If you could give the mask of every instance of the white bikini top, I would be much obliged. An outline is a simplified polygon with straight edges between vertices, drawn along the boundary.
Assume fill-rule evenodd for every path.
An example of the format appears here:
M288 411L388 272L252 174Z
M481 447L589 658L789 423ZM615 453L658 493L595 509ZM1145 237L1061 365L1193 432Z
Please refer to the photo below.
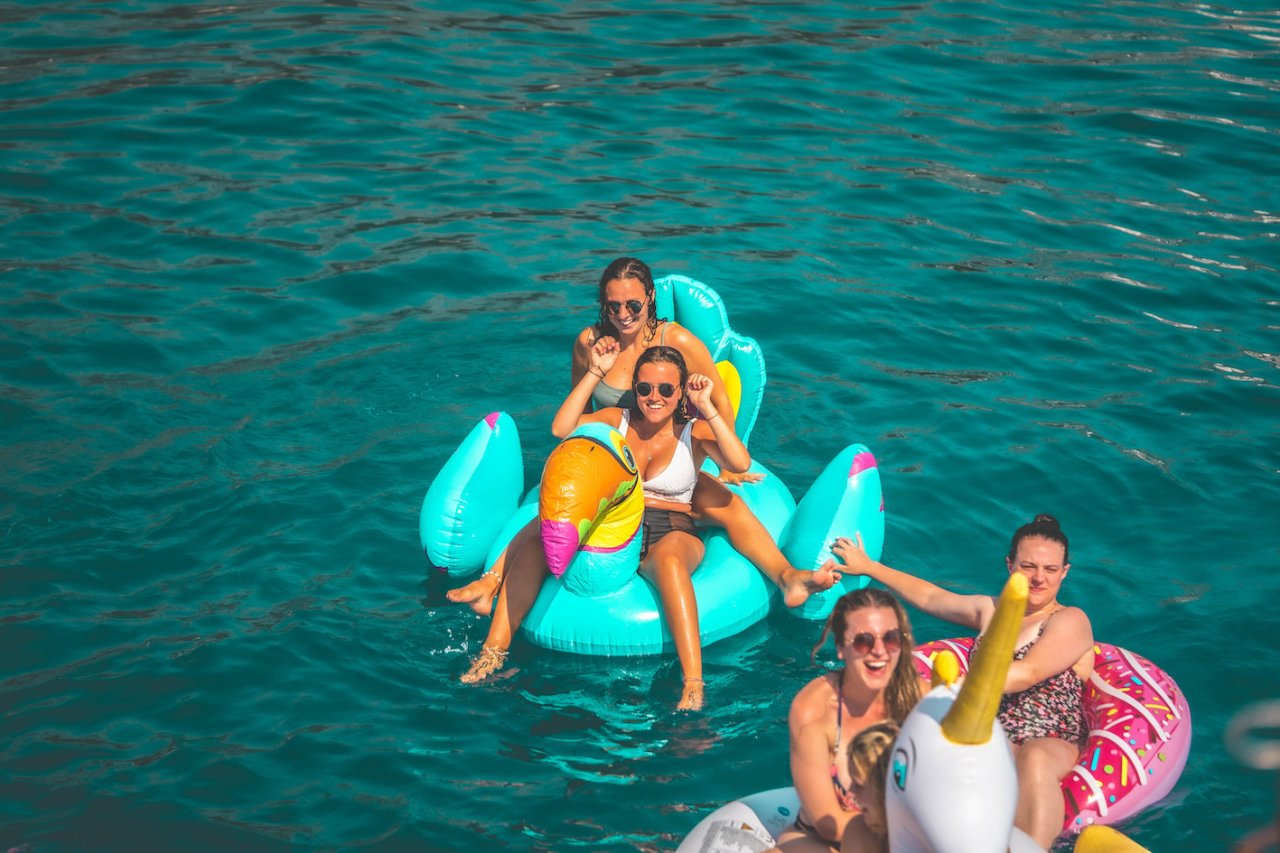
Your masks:
M684 427L671 460L663 471L643 483L643 493L646 498L687 504L691 503L698 474L693 462L692 443L692 428L694 421L690 420ZM625 437L628 431L630 410L623 408L619 432Z

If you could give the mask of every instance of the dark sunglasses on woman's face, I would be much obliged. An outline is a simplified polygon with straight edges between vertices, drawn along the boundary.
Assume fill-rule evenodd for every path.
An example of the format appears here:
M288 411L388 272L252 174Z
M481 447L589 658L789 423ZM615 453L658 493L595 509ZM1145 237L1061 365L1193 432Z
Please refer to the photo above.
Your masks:
M847 641L858 655L867 655L874 649L877 638L883 642L886 652L890 654L900 652L902 645L902 635L900 629L891 629L879 637L868 632L861 632L856 634Z
M670 383L661 383L656 385L646 382L637 382L634 387L637 397L648 397L655 388L662 397L669 398L675 394L676 389L674 385Z
M631 299L624 302L614 301L608 301L604 303L606 311L609 316L618 316L621 312L622 307L625 305L630 314L638 314L641 310L644 304L641 300Z

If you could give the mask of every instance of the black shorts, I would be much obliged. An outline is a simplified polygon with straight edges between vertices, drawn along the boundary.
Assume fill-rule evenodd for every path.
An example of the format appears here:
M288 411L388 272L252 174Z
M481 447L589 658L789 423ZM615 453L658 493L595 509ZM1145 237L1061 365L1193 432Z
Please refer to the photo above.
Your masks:
M641 556L642 560L647 555L651 547L668 534L674 531L685 531L696 535L694 523L691 515L687 512L645 508L643 516L643 534Z
M804 817L802 813L798 813L793 824L795 829L828 846L833 851L839 851L842 843L829 841L818 833L816 827L808 822Z

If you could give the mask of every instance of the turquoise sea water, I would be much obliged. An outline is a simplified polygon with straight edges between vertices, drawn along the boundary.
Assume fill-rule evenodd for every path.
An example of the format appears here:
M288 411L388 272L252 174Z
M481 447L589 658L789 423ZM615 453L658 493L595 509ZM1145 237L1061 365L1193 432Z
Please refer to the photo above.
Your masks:
M885 560L963 590L995 591L1009 532L1037 511L1057 513L1073 541L1066 600L1088 609L1098 637L1148 655L1181 682L1195 715L1193 753L1175 794L1125 828L1151 850L1221 850L1272 812L1275 777L1239 767L1220 748L1223 726L1243 703L1280 695L1276 630L1280 382L1280 16L1271 4L1117 2L848 4L784 2L478 3L456 12L412 2L208 4L39 0L0 8L0 453L0 645L0 846L42 851L169 849L670 850L707 811L737 796L789 782L784 716L820 628L783 613L707 651L708 709L675 715L679 671L672 659L588 659L515 645L509 677L472 689L455 683L485 628L469 611L447 604L417 545L416 512L429 480L477 419L500 407L521 423L528 477L553 445L547 426L567 381L569 340L591 318L598 271L622 253L710 282L726 299L734 327L764 346L771 378L752 450L800 495L830 456L850 441L866 441L881 462L888 515ZM919 617L922 639L956 631Z

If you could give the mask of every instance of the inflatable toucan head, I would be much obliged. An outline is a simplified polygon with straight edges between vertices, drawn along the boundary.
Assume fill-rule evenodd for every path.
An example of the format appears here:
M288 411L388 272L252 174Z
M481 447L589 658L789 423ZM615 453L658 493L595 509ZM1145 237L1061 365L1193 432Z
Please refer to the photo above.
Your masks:
M607 425L596 423L579 426L552 451L545 465L539 492L539 527L544 552L550 572L584 595L602 595L617 589L634 573L644 507L642 486L634 458L621 433ZM626 556L615 570L610 559L591 559L591 571L566 574L580 551L602 558L612 555Z

